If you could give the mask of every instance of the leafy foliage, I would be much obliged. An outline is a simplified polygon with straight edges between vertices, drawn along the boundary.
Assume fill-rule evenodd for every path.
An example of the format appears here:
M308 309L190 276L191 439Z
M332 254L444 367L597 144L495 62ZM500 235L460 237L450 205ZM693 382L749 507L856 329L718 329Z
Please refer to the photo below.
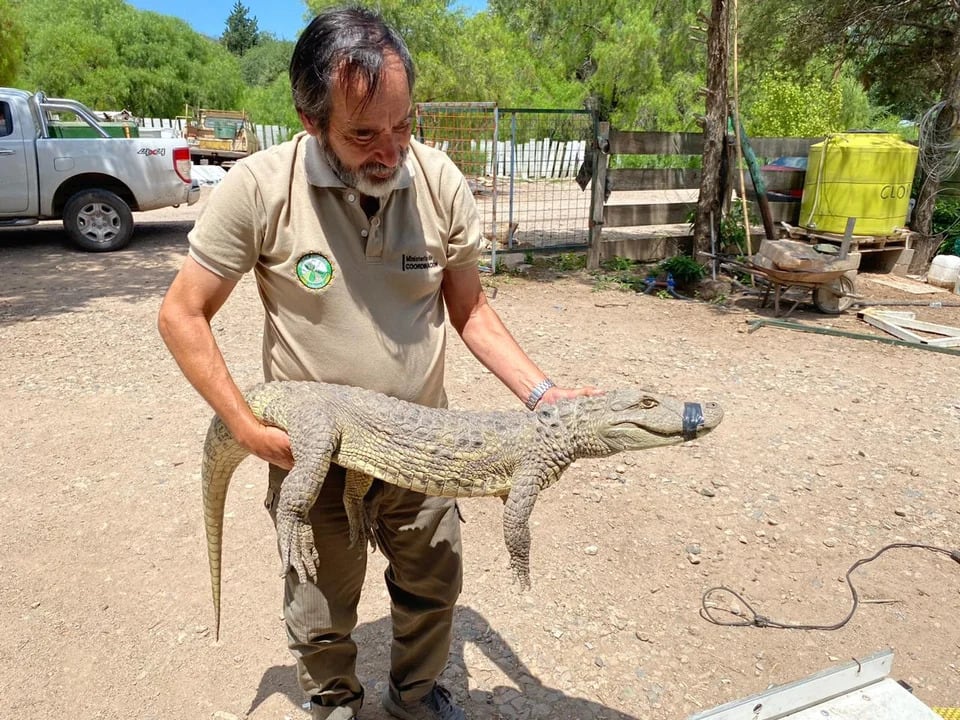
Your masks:
M380 10L406 39L418 67L417 101L496 101L503 107L591 107L620 129L695 131L704 107L705 51L690 35L710 6L709 0L593 0L489 0L489 10L469 16L447 0L359 0ZM0 0L0 82L78 99L98 109L128 109L143 116L181 115L185 104L249 110L257 122L300 127L290 101L286 71L293 44L260 32L246 5L235 1L220 41L200 35L175 18L133 8L123 0ZM743 5L741 87L743 116L751 135L815 135L852 128L894 128L902 113L931 104L949 85L960 52L947 52L957 44L957 12L948 0L880 1L758 0ZM306 0L311 13L341 0Z
M240 60L240 66L242 81L249 87L266 87L279 77L286 77L294 46L292 41L275 40L271 35L262 35L259 43L245 52Z
M943 237L936 254L960 255L960 199L953 197L938 198L933 214L932 229L935 234Z
M562 0L548 3L541 0L490 0L491 11L504 19L510 29L522 37L535 56L552 58L560 76L580 89L580 102L587 102L616 127L657 130L693 130L704 108L699 92L705 81L705 59L702 47L689 40L689 26L696 23L696 13L710 8L706 0L679 0L671 3L625 0L598 0L590 3Z
M655 274L672 275L678 287L688 288L694 285L706 275L706 269L690 256L684 255L678 255L666 259L657 264L654 270Z
M758 0L752 3L744 3L744 46L746 62L757 74L772 67L786 68L801 74L812 72L834 81L845 71L864 88L875 106L887 108L900 116L916 118L941 97L956 97L960 78L959 50L960 14L957 4L949 0L844 0L840 2L822 2L818 0Z
M773 72L762 77L757 85L756 99L750 106L747 128L750 135L776 137L814 137L843 130L843 96L840 86L826 88L817 78L808 78L806 82L793 80L778 72Z
M721 252L742 255L747 254L746 230L744 225L743 208L742 203L738 201L731 204L729 211L722 216L718 230L718 242Z
M98 109L127 109L144 116L169 117L182 113L186 104L231 108L237 105L243 88L238 60L217 43L194 32L181 20L151 12L137 11L122 0L31 0L21 6L23 24L28 28L23 67L16 80L17 85L29 89L43 89L48 95L72 97Z
M25 31L15 4L10 0L0 0L0 86L9 85L15 76L23 58L23 51Z

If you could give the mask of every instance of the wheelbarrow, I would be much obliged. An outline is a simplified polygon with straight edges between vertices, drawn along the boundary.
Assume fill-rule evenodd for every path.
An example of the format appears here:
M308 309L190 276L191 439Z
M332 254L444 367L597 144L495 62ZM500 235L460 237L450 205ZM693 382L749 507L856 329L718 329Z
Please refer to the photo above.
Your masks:
M858 297L855 293L854 281L846 274L852 269L844 263L837 269L828 269L820 271L796 271L762 266L750 260L727 259L722 261L721 265L740 272L746 273L759 282L763 289L759 307L767 307L771 293L773 296L775 317L784 317L793 312L802 300L804 296L787 298L784 296L794 288L811 288L813 305L822 313L836 315L848 309ZM793 304L786 310L781 313L780 300L792 300Z

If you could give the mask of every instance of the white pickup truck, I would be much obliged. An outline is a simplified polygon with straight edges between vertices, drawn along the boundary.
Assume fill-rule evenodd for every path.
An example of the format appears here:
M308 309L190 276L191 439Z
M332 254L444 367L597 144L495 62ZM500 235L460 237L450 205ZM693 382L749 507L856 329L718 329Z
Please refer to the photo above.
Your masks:
M85 105L72 100L50 98L16 89L0 88L0 228L32 225L41 220L60 219L70 238L81 248L95 252L121 249L130 241L134 226L132 212L196 203L201 190L191 179L190 148L183 139L111 137Z

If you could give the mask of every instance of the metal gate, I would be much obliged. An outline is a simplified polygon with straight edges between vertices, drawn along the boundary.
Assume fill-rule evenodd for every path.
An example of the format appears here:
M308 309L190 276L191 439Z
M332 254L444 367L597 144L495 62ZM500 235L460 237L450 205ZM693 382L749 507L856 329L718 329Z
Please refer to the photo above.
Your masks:
M416 108L416 134L420 141L445 151L463 172L477 202L483 225L484 244L491 257L491 267L495 268L497 251L532 253L588 248L592 193L586 190L592 158L589 151L596 136L596 120L590 111L522 108L500 108L494 103L419 103Z

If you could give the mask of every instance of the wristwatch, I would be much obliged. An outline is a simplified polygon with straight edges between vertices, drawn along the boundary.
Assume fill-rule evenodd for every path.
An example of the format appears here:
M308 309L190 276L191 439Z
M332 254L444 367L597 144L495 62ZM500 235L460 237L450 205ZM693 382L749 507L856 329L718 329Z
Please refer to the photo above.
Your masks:
M555 387L555 383L548 378L545 378L536 385L531 391L525 403L526 408L531 411L533 411L544 395L549 389Z

